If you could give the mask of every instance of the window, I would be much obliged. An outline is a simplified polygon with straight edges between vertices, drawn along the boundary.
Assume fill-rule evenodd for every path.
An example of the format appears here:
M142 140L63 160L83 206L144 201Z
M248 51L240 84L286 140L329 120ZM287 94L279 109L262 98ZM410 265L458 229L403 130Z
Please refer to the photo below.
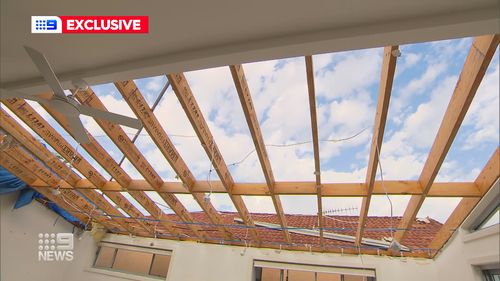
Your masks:
M116 271L141 275L165 278L167 275L171 256L171 252L163 250L136 247L120 245L114 245L110 243L102 243L98 250L94 266L95 268L115 270Z
M478 231L488 228L495 225L498 225L500 221L500 215L499 211L500 207L500 178L492 186L473 210L463 223L461 227L466 230L471 232Z
M153 254L144 252L126 250L122 249L117 249L114 262L112 268L122 271L131 272L135 273L148 274L152 262Z
M479 231L479 229L483 229L500 223L499 221L500 219L500 205L497 205L496 209L495 209L481 222L477 228Z
M483 272L484 280L487 281L500 281L500 269L495 269L493 270L484 270Z
M312 265L297 264L262 261L255 261L254 263L255 281L375 281L375 270L371 269L362 269L352 268L336 267Z

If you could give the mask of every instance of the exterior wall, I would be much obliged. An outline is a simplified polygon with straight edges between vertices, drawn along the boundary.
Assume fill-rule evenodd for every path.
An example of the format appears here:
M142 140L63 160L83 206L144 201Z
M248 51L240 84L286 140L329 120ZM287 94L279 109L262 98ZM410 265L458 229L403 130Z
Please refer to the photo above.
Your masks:
M487 229L482 230L475 233L470 233L463 229L459 229L444 248L442 252L436 259L436 264L438 268L438 280L461 280L482 281L481 266L487 266L492 264L500 266L500 226L498 224Z
M84 233L81 240L74 238L74 261L54 262L38 261L38 233L72 232L73 226L55 213L35 201L21 209L13 210L13 206L18 196L18 192L0 197L0 281L23 281L27 280L48 281L54 281L77 280L81 276L85 276L82 280L101 280L111 281L123 279L100 274L84 274L82 269L90 267L94 260L97 247L89 233Z
M370 256L344 256L337 254L327 254L283 251L249 248L245 251L242 247L227 246L132 237L120 235L106 235L104 241L130 244L139 246L161 248L174 251L166 281L219 281L224 280L233 281L252 281L253 259L274 261L337 266L375 268L378 280L389 281L404 280L408 281L417 280L435 281L442 280L464 280L481 281L479 268L471 265L498 260L499 238L498 231L491 231L479 237L472 237L461 229L452 239L436 260L429 260L405 258L394 258ZM60 218L54 226L57 215L46 209L37 202L15 211L11 210L17 194L0 197L1 231L1 280L6 281L29 280L46 280L55 281L72 280L77 281L96 280L100 281L135 280L147 280L128 275L114 276L97 272L92 267L97 247L95 242L88 232L80 239L75 239L74 260L70 262L39 262L37 255L38 232L72 232L72 226Z
M38 280L43 281L48 280L53 281L62 280L64 268L70 262L48 262L38 261L38 233L71 232L73 226L57 215L40 204L34 202L31 204L17 210L13 210L13 206L17 198L18 192L1 196L0 197L0 280L5 281Z
M198 281L218 281L222 280L235 281L252 281L253 263L254 259L284 262L351 267L360 267L375 268L378 280L390 281L395 280L425 280L432 281L436 280L435 264L432 260L407 259L367 256L342 256L338 254L326 254L302 252L281 251L270 249L263 249L249 248L245 251L243 247L239 247L205 244L189 242L181 242L140 238L132 238L120 235L110 235L104 238L105 241L121 243L129 243L139 246L150 246L151 241L157 247L172 250L173 252L167 281L187 280ZM80 279L83 281L87 277Z

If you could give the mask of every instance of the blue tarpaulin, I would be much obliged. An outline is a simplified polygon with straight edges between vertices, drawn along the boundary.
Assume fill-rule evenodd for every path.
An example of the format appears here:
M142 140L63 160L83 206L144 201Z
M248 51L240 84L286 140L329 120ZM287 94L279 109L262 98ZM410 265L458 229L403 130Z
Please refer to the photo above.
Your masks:
M23 189L27 187L27 184L26 184L22 181L13 175L2 167L0 167L0 195L6 193L14 192Z
M40 198L47 200L44 196L31 188L25 183L0 166L0 195L21 190L19 194L18 198L14 206L14 210L20 208L31 203L33 199ZM61 216L68 221L74 223L78 224L83 225L79 220L70 214L53 202L49 201L46 206Z
M18 198L15 204L14 209L17 209L29 204L33 201L32 200L36 198L37 194L39 194L39 193L32 189L28 187L29 188L22 189L19 194L18 197Z
M70 222L81 224L83 225L80 221L65 210L53 202L51 201L49 201L46 206ZM38 198L46 199L43 195L35 191L34 190L35 193L33 195L33 199Z

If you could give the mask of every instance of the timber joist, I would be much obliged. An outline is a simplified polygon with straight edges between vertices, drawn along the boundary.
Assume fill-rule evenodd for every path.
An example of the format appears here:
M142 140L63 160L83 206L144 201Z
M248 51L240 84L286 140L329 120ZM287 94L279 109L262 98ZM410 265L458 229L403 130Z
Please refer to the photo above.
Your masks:
M264 242L241 196L269 196L272 200L286 245L279 249L337 252L325 246L323 233L322 199L326 197L362 197L361 210L354 243L359 246L363 238L372 197L378 195L410 195L411 198L393 238L403 243L426 197L462 197L461 201L430 243L431 253L411 252L405 256L431 257L437 253L499 177L500 154L498 147L474 182L434 182L437 175L498 46L499 34L475 37L438 132L418 180L406 181L387 180L383 182L375 179L377 171L398 55L398 46L387 46L384 50L375 120L365 181L357 183L329 183L322 181L321 176L313 56L305 56L305 73L311 122L315 180L306 182L288 182L275 180L253 100L242 65L229 66L234 83L265 179L264 183L243 183L235 182L187 81L183 73L170 73L167 77L175 94L220 180L214 181L197 180L154 113L134 81L115 81L114 85L140 121L163 157L177 174L180 182L165 182L120 125L96 118L97 123L144 179L133 179L89 131L85 131L91 141L74 147L57 131L28 102L18 98L2 100L3 104L52 148L55 154L46 147L5 110L0 107L0 144L9 135L16 141L15 145L0 146L0 165L88 226L94 220L112 232L151 237L168 237L176 239L235 245L253 245L272 248L278 247ZM317 199L318 222L320 243L309 248L294 244L280 197L282 195L314 195ZM223 217L206 197L206 193L224 193L228 195L248 231L249 237L240 237L230 230ZM195 218L175 195L189 193L201 208L210 223L206 226ZM101 110L108 110L92 88L72 92L80 103ZM42 104L46 112L71 135L72 131L64 117L54 108ZM175 213L177 220L172 220L161 208L162 203L154 201L146 192L156 192L162 200ZM107 180L93 163L100 165L114 180ZM352 253L376 254L372 250L357 248ZM137 207L125 197L125 191L141 205ZM78 152L83 148L95 163ZM151 215L142 215L141 207ZM383 255L393 254L384 250ZM41 93L48 97L52 93Z

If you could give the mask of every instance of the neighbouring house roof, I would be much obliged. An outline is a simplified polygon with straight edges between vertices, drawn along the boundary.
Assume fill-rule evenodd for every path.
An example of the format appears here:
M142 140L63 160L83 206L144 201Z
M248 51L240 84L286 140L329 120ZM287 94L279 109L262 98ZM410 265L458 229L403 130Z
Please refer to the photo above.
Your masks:
M423 221L415 221L412 226L408 231L409 234L403 240L401 244L409 248L413 251L424 252L433 238L440 229L443 224L431 218L427 218L428 223ZM365 238L380 240L391 237L390 229L396 229L401 221L402 217L375 216L371 216L367 218ZM339 215L329 216L323 215L325 232L352 236L356 235L358 216L343 216ZM240 218L237 212L220 212L223 224L227 226L236 239L247 240L251 240L246 227L234 220ZM304 229L313 230L318 228L318 217L313 215L286 214L289 229ZM267 243L279 246L287 244L281 230L257 226L258 235ZM292 244L311 245L320 245L319 237L290 232ZM256 225L260 222L270 223L279 225L279 219L276 214L264 213L252 213L251 215ZM353 243L332 239L325 239L325 247L338 248L344 247L347 249L355 247ZM220 234L215 227L212 226L202 227L215 242L218 240L223 241L224 239ZM209 225L210 222L204 212L192 212L193 219L202 225L205 224ZM172 213L162 217L165 220L179 222L178 217ZM183 226L182 223L178 227L185 231L190 231L187 226Z

